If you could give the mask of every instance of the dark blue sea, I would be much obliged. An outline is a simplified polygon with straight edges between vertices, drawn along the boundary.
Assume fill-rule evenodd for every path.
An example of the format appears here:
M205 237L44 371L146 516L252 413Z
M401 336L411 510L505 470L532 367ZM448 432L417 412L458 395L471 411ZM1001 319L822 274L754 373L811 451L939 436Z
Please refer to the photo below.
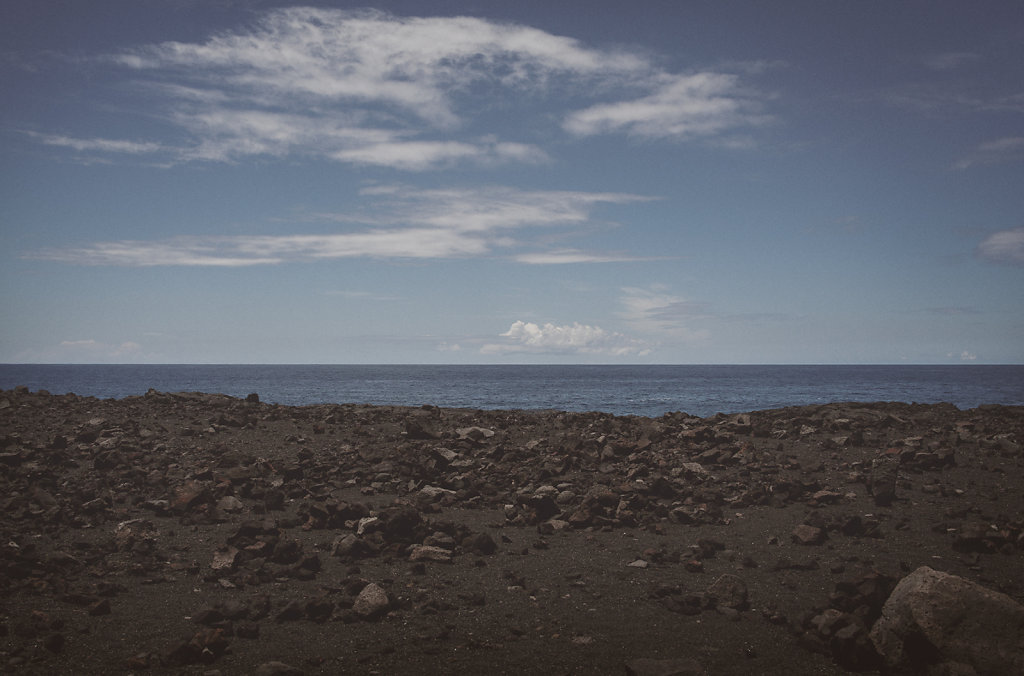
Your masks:
M957 365L953 366L789 366L709 365L691 366L419 365L68 365L0 364L0 389L11 389L19 384L53 393L113 398L144 394L150 388L166 392L197 391L242 397L256 392L264 402L297 405L320 403L358 403L491 409L557 409L655 417L680 410L698 416L844 401L950 402L963 410L985 404L1024 405L1024 366Z

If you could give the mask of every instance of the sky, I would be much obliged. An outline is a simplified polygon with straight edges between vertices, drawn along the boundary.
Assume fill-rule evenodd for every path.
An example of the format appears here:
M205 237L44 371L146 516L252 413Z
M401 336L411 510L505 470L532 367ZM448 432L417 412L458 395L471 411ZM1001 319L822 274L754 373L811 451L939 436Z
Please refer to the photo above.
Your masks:
M1017 1L733 0L650 0L291 2L267 0L4 0L0 13L0 363L283 363L1024 364L1024 5Z

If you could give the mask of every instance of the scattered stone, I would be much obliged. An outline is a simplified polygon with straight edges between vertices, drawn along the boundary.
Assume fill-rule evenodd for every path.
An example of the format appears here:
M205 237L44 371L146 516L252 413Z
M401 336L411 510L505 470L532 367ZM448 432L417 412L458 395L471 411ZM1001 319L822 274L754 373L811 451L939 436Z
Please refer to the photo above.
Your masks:
M291 600L273 617L277 623L295 621L301 619L305 616L305 606L303 602L296 600Z
M630 676L706 676L707 673L701 664L695 660L686 658L672 659L662 659L638 658L625 663L626 673Z
M254 676L303 676L304 672L300 669L283 662L277 661L271 661L259 665L254 672Z
M43 647L47 650L54 653L58 653L62 651L65 644L65 636L61 633L52 633L45 637L43 641Z
M101 599L89 605L87 611L90 616L102 616L111 614L112 610L109 599Z
M821 545L827 538L827 532L823 529L805 524L800 524L791 533L792 540L797 544L804 545Z
M235 496L226 496L217 501L217 509L223 512L234 514L239 513L244 510L244 503Z
M874 460L868 482L868 488L877 506L886 507L890 506L896 498L896 492L898 473L898 460L890 456Z
M466 427L456 429L456 433L460 439L478 442L482 442L495 436L494 430L484 428L476 426Z
M405 424L405 434L408 439L415 440L435 440L440 438L440 434L427 422L423 420L407 420Z
M211 568L216 571L229 571L234 569L240 552L234 547L227 547L218 550L214 553L213 560L211 564Z
M189 481L181 486L176 490L174 499L170 502L170 508L177 512L186 512L193 509L204 502L208 502L212 497L208 487L197 481Z
M715 605L742 611L748 604L748 589L746 583L737 575L725 574L716 579L707 589L706 595Z
M337 557L354 559L371 557L377 555L379 551L378 547L374 544L354 534L350 533L336 539L333 544L332 551L332 555Z
M356 598L352 608L353 612L362 619L367 620L372 620L377 619L386 614L389 609L391 604L386 591L376 584L371 583L366 585Z
M457 494L455 491L434 486L427 485L420 489L419 495L430 500L435 500L449 495L453 496Z
M497 551L497 544L489 534L485 533L477 533L466 537L462 540L461 545L465 551L472 553L485 556L493 554Z
M996 407L960 410L948 405L830 404L700 418L677 412L654 419L609 414L331 405L288 407L195 392L109 399L0 391L0 570L2 671L52 673L75 665L88 674L117 668L215 674L249 669L273 656L284 673L338 671L389 672L398 653L423 671L457 670L451 649L498 648L512 670L572 651L578 672L644 667L631 656L629 630L652 611L707 618L700 633L686 616L642 625L664 649L646 657L713 655L719 671L750 673L809 666L796 655L785 665L768 664L764 645L777 640L822 653L843 669L892 672L907 668L939 676L983 674L988 667L949 653L960 639L947 630L943 643L916 626L900 639L911 666L888 667L870 637L897 578L925 563L964 573L1017 600L1024 533L1014 482L1023 456L1024 408ZM600 635L578 637L560 619L567 608L617 617ZM612 604L626 585L654 584L643 612ZM122 622L136 623L151 643L115 647L108 636ZM990 642L985 656L1008 650L998 631L1017 621L1008 614L994 630L977 620ZM185 615L199 631L175 643L173 632ZM455 614L479 618L479 631L461 633ZM326 657L333 636L353 651ZM326 643L296 651L295 635ZM831 580L835 591L826 599L814 598ZM957 598L963 613L981 604ZM393 613L392 621L351 625ZM769 536L801 523L788 538ZM248 654L261 639L260 659ZM672 660L657 659L672 674Z
M452 552L446 549L440 547L427 545L420 545L412 548L409 557L410 562L424 561L445 562L451 562L452 558Z

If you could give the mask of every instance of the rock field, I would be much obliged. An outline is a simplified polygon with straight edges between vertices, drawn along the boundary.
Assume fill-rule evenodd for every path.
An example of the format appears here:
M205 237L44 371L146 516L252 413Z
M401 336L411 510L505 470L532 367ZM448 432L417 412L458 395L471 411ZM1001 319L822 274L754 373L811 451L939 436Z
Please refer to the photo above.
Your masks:
M110 401L15 388L0 395L0 674L593 674L840 674L850 672L977 676L1024 672L1024 407L989 406L963 411L947 404L841 403L699 418L676 412L655 419L604 414L337 405L288 407L213 394L160 392Z

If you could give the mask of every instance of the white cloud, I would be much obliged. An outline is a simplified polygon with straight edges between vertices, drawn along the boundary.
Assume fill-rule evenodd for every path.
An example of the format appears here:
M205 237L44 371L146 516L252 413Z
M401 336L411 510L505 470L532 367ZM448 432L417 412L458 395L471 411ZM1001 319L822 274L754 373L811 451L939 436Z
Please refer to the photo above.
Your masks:
M964 349L959 358L963 361L973 361L977 360L977 355L970 352Z
M692 301L670 293L663 286L655 285L648 289L626 287L622 289L621 303L624 309L620 314L634 329L644 332L665 334L682 340L702 340L711 336L707 330L694 328L693 323L713 316L706 304Z
M193 237L154 242L125 240L112 242L101 242L83 247L58 249L46 249L27 254L25 258L77 264L136 267L157 266L199 266L232 267L259 264L268 264L282 262L280 257L264 258L242 257L220 238L204 238Z
M517 262L535 265L540 265L590 263L629 262L646 259L619 255L594 253L572 249L563 249L561 250L521 254L514 257Z
M336 296L354 300L385 301L392 301L399 300L399 297L391 295L377 293L369 291L345 290L330 290L323 293L328 296Z
M407 139L426 130L454 132L464 121L457 102L478 82L501 91L543 87L553 78L607 77L650 67L643 59L629 54L589 49L574 40L524 26L468 17L401 18L380 12L295 7L267 12L249 29L216 35L201 43L168 42L140 48L112 57L112 62L174 83L155 88L171 99L175 122L197 138L197 146L181 151L184 159L224 160L247 155L311 152L345 162L382 165L418 171L459 160L537 162L547 156L529 144ZM370 138L362 137L355 131L368 131Z
M963 66L976 62L982 58L980 54L972 52L943 52L923 56L922 63L928 68L939 71L945 71L957 69Z
M100 138L81 139L58 135L45 134L34 132L25 132L29 135L48 145L66 147L82 152L118 153L127 154L149 154L166 151L166 147L160 143Z
M651 94L637 99L609 104L596 105L570 114L563 125L571 133L583 136L621 131L644 137L671 137L682 139L713 136L737 128L760 124L768 119L758 113L758 104L741 90L736 75L717 73L700 73L692 75L664 76L661 85Z
M349 11L296 7L269 11L248 31L222 33L201 44L169 42L134 50L116 57L117 62L134 69L188 72L200 90L207 83L243 94L283 100L287 97L314 104L342 101L358 104L377 103L400 109L437 127L449 127L460 123L451 96L483 79L509 87L525 86L559 73L577 75L631 71L647 66L643 60L628 54L587 49L574 40L520 25L499 23L471 17L401 18L375 11Z
M96 362L114 363L119 362L134 362L146 358L141 345L133 341L123 341L119 343L109 343L92 339L76 339L72 340L63 340L55 345L47 345L23 351L17 355L18 361L33 362L63 363Z
M40 135L44 142L87 152L130 154L168 153L174 162L198 161L231 162L249 157L302 155L416 171L464 163L547 162L547 154L533 144L458 134L474 122L473 112L499 104L521 121L521 100L546 101L553 104L537 122L560 119L568 106L580 106L580 97L616 100L573 112L564 121L565 128L580 136L612 132L683 139L724 135L760 123L755 95L739 86L738 76L714 71L682 75L665 72L649 56L620 50L590 48L573 39L526 26L470 17L401 18L381 12L292 7L263 12L250 26L220 33L198 43L168 42L144 46L106 57L103 62L133 73L132 89L159 122L175 125L189 139L175 147L147 141Z
M158 242L131 241L103 242L85 247L43 251L33 254L32 258L77 264L139 267L158 266L193 266L236 267L273 264L297 260L334 259L362 257L381 258L443 258L484 254L489 250L485 239L469 237L455 231L424 228L398 228L326 235L241 236L231 237L190 237Z
M424 190L401 186L377 186L363 192L371 202L368 213L318 214L317 219L364 226L362 230L325 234L260 235L183 237L151 242L130 240L97 243L82 247L44 250L27 254L27 258L88 265L139 266L210 266L231 267L275 264L290 261L353 258L357 257L431 259L488 255L495 249L522 245L509 234L529 235L526 229L586 224L594 207L602 203L619 204L648 200L643 196L620 193L595 193L564 191L525 191L499 186L476 189L444 189Z
M550 159L544 151L534 146L512 143L472 143L453 141L406 141L369 144L359 147L340 150L330 155L335 159L353 163L386 166L405 170L418 171L450 165L461 160L471 160L484 164L494 164L512 161L537 164Z
M625 309L621 316L639 324L645 324L652 327L664 327L673 326L683 319L708 316L709 312L705 304L687 300L683 297L670 294L662 286L656 285L648 289L629 287L623 287L622 303Z
M963 111L978 113L1024 113L1024 93L1016 92L1009 94L998 92L979 91L977 85L968 87L943 81L942 83L920 83L891 87L880 92L881 99L893 105L915 109L928 113L958 112Z
M976 253L981 257L991 262L1019 266L1024 265L1024 226L994 233L981 242L977 248Z
M619 333L610 332L598 327L576 323L561 326L548 323L541 325L520 320L513 323L508 331L499 335L507 340L501 343L485 344L480 351L485 354L526 353L581 354L602 354L612 356L626 356L631 355L644 356L650 353L651 347L648 343Z
M970 153L953 165L958 169L966 169L973 166L999 164L1024 160L1024 137L1006 137L981 144Z
M405 222L469 232L489 232L494 230L538 226L576 225L589 221L591 208L598 204L624 204L649 201L654 198L626 193L542 190L526 191L504 186L489 186L475 189L456 188L424 190L400 187L379 194L386 195L397 219Z

